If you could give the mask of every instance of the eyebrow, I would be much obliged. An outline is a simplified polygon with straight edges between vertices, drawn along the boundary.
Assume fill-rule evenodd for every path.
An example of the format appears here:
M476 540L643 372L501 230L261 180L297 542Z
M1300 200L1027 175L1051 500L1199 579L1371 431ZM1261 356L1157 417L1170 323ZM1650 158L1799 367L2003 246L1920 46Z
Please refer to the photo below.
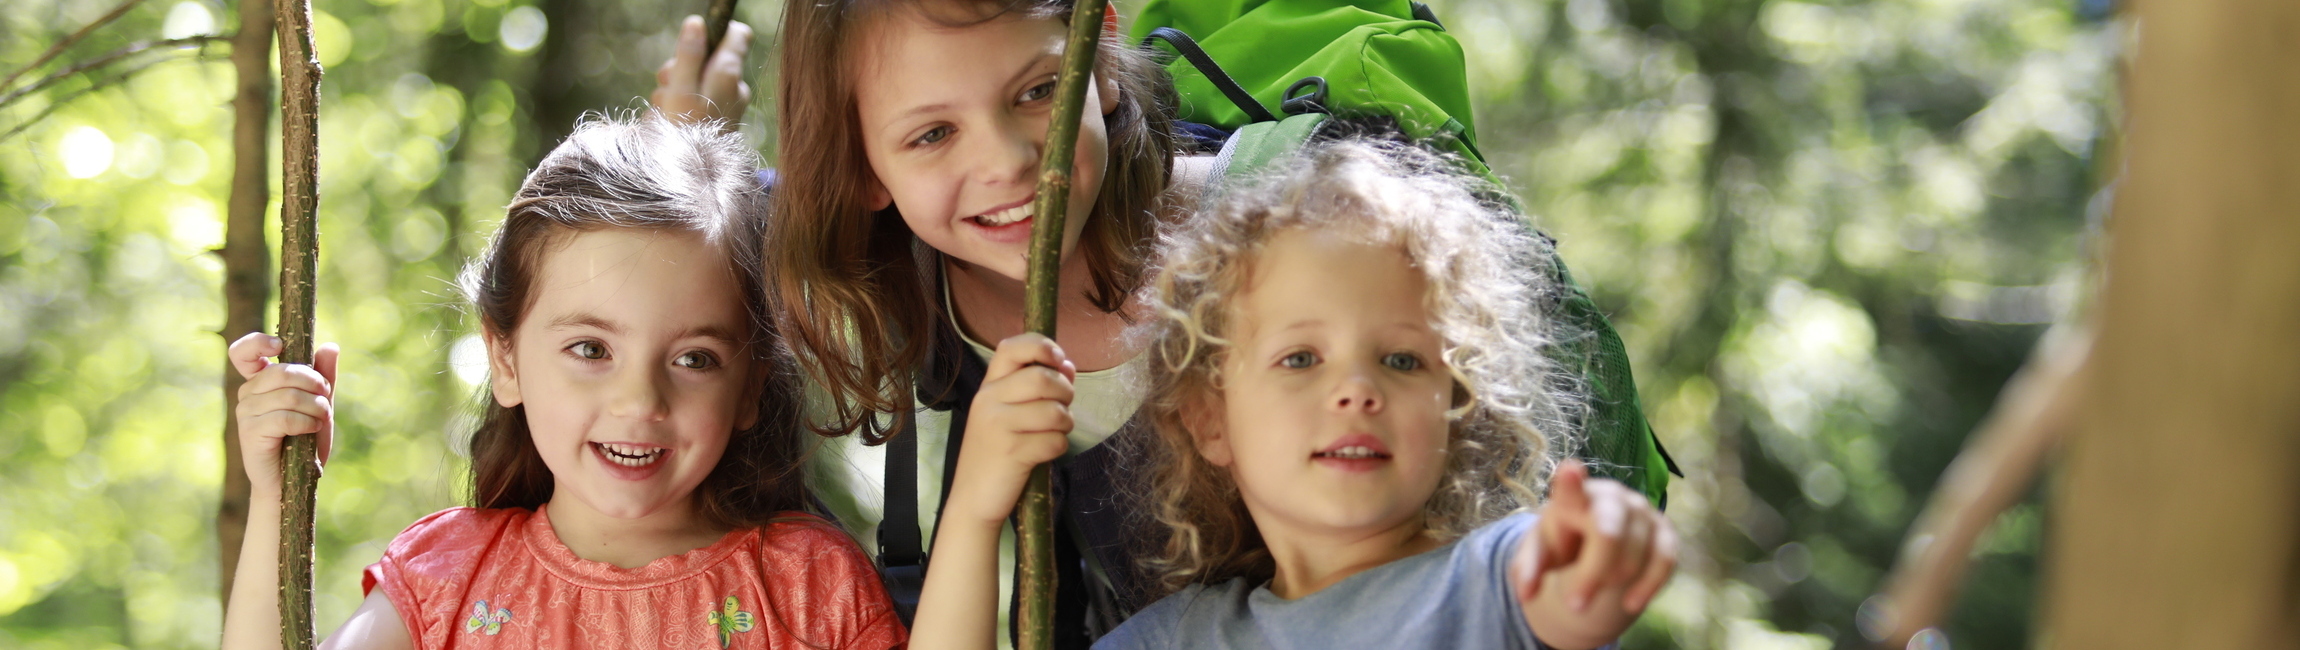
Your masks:
M948 103L938 103L929 105L915 107L907 110L895 116L892 121L901 121L920 114L935 112L949 109L952 105Z
M589 313L579 312L555 318L547 325L547 329L558 330L584 328L598 329L611 334L620 335L624 334L624 330L618 323ZM717 340L731 346L740 346L744 343L741 338L716 325L704 325L697 327L692 327L677 333L671 340L680 340L690 338L704 338Z

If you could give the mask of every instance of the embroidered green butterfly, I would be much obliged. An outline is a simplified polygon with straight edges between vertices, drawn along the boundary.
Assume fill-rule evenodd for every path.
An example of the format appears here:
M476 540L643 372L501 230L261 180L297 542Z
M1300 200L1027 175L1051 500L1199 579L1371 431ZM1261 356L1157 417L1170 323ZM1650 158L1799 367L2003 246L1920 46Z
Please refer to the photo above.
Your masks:
M708 619L717 629L719 640L722 648L730 647L733 633L751 631L755 626L753 613L739 610L739 599L730 595L723 600L721 611L709 612Z
M484 631L485 635L495 635L499 633L502 625L512 620L512 613L506 608L497 608L490 613L487 601L482 600L475 603L472 617L467 620L465 627L467 633Z

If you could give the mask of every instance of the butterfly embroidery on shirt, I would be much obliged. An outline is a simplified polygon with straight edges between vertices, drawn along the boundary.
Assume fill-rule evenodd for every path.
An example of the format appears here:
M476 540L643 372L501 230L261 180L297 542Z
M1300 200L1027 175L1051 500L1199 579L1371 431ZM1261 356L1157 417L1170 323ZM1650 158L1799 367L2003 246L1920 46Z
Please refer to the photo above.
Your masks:
M721 648L730 647L733 633L750 631L755 627L753 614L746 611L739 611L739 599L730 595L724 599L720 611L709 612L708 617L709 622L716 627Z
M490 613L487 601L482 600L475 603L472 617L467 620L465 627L467 633L479 632L483 631L487 635L495 635L499 633L502 625L512 621L512 614L507 608L497 608Z

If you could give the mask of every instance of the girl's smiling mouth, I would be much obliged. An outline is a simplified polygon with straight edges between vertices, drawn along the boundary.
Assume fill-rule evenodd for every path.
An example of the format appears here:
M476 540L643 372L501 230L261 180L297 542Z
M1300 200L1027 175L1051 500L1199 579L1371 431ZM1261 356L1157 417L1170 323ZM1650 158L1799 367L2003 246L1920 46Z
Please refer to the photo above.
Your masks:
M996 207L985 213L961 220L970 226L985 239L995 243L1008 244L1028 241L1034 221L1032 209L1035 195L1007 205Z
M624 480L643 480L651 476L664 465L663 461L671 449L652 445L633 443L613 443L593 442L589 445L610 475Z
M1371 471L1388 463L1392 457L1391 452L1381 440L1369 434L1355 433L1344 437L1311 454L1311 460L1320 465L1348 472L1360 472Z
M996 207L984 213L968 218L968 220L985 227L992 228L1010 225L1031 218L1032 214L1031 209L1036 197L1034 195L1016 202Z

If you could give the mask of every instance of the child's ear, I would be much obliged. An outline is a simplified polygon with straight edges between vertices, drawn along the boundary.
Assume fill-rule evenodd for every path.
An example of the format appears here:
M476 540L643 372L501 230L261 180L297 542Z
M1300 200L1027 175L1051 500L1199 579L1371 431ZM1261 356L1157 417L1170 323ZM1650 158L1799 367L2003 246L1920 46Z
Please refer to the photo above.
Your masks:
M738 408L736 430L741 431L750 429L757 424L760 417L760 403L763 398L767 376L770 371L765 360L754 360L748 383Z
M516 367L510 342L491 333L487 333L482 335L489 353L491 393L496 402L504 408L513 408L523 403L518 380Z
M1120 91L1114 78L1106 74L1096 73L1095 77L1095 89L1098 94L1099 106L1102 114L1106 116L1113 114L1119 105Z
M863 197L867 208L874 212L881 211L891 206L892 201L890 192L883 183L876 177L875 173L871 173L866 180Z
M1230 467L1234 461L1234 455L1228 439L1221 398L1217 397L1204 400L1191 400L1182 407L1182 414L1185 425L1191 433L1194 443L1201 457L1217 467Z

